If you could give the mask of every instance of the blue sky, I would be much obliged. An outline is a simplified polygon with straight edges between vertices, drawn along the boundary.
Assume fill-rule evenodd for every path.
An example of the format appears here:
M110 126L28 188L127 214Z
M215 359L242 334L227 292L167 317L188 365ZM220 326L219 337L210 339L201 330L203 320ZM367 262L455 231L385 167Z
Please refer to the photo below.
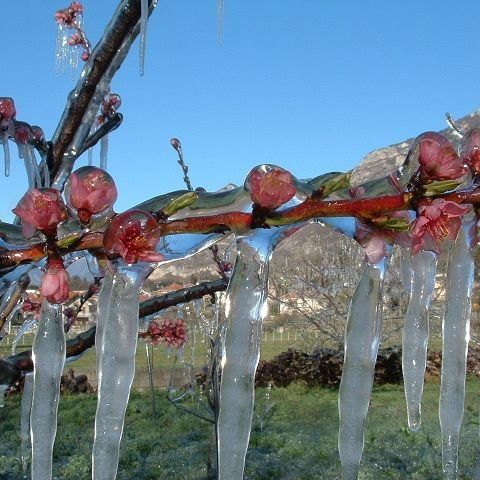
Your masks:
M368 152L428 130L445 128L444 113L449 110L457 118L478 108L480 96L479 36L480 2L472 0L453 2L445 0L360 1L290 0L225 0L224 38L222 46L216 45L216 0L161 0L149 23L145 77L138 75L138 44L133 47L129 58L112 83L112 90L122 95L125 124L110 137L109 169L119 186L118 212L149 198L183 186L175 155L168 141L173 135L181 139L193 184L214 191L229 182L241 183L251 167L260 163L277 163L303 179L328 171L351 169ZM50 138L62 112L67 94L74 86L71 75L56 77L54 70L55 25L52 18L56 9L66 6L68 2L25 0L21 2L3 0L0 27L1 60L0 95L15 97L18 119L42 126ZM10 178L0 177L0 219L11 220L11 210L27 187L22 162L16 159ZM95 45L117 2L84 0L86 31Z

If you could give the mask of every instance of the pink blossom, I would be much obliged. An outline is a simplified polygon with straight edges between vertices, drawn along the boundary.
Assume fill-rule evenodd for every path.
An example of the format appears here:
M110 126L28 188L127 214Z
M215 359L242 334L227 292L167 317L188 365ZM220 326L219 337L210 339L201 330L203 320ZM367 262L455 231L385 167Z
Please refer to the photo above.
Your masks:
M149 324L148 330L144 336L149 338L153 345L157 345L161 341L165 342L169 346L179 348L183 347L187 340L186 329L183 320L178 317L175 321L165 320L160 326L157 322L153 321Z
M75 21L83 12L83 5L79 2L72 2L69 7L57 11L54 16L55 21L58 25L62 25L71 26Z
M69 206L78 211L78 215L81 222L86 224L90 222L92 215L102 212L111 207L117 199L117 191L115 183L112 177L105 171L99 168L90 166L84 166L72 173L68 182L65 193L67 202Z
M68 284L69 276L61 259L49 259L47 262L47 269L42 278L40 290L40 294L48 301L53 304L59 304L63 303L69 299L69 288Z
M113 115L120 108L121 104L121 97L117 94L111 93L106 96L103 101L101 105L101 113L107 117Z
M439 245L444 239L454 240L461 225L461 217L470 210L471 206L465 206L449 201L442 199L436 199L430 203L421 205L418 210L419 215L412 226L412 253L418 253L422 248L440 253Z
M20 218L24 226L39 230L48 235L55 233L57 226L62 222L68 218L67 209L58 190L47 188L35 188L28 191L21 199L12 211Z
M163 255L155 251L155 247L161 237L161 232L153 216L149 213L139 210L130 210L116 216L111 222L104 235L104 246L109 254L118 254L128 263L135 263L139 261L150 262L158 262L164 259Z
M440 134L435 132L427 132L421 139L419 145L419 156L418 160L420 165L420 171L423 179L427 181L444 180L456 180L465 174L466 170L452 145L447 138Z
M462 144L460 150L460 154L462 159L470 168L476 174L480 173L480 129L474 129L465 136L462 140Z
M42 303L32 302L28 296L23 300L22 309L22 311L27 314L32 314L34 318L34 319L38 319L40 314L41 308L41 304Z
M370 219L371 224L368 225L361 221L357 221L357 226L354 237L357 242L364 248L368 263L374 264L379 263L385 256L387 252L387 246L395 244L402 246L410 246L410 239L408 232L396 230L388 227L388 223L397 219L404 220L407 226L409 222L409 213L406 211L397 211L391 213L387 216ZM382 228L383 224L386 227Z
M250 187L250 195L254 204L264 209L272 210L277 208L289 201L296 194L296 189L291 174L287 171L275 168L267 171L256 170L252 171L249 177Z

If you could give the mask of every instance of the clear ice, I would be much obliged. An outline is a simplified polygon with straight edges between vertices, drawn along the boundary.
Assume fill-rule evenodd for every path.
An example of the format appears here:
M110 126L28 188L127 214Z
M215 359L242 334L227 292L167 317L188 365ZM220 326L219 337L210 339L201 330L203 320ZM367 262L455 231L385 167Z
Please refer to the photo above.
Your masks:
M34 376L32 372L25 375L24 384L22 395L21 408L21 457L23 477L27 479L31 445L30 440L30 419L32 402L33 392Z
M273 248L271 232L259 229L250 236L237 240L237 257L233 273L229 285L225 302L225 332L222 356L222 372L220 390L220 404L217 428L218 446L218 480L242 480L245 460L250 434L254 403L254 380L260 354L261 326L267 307L269 263Z
M367 263L352 298L349 310L346 328L344 362L338 400L339 414L339 427L338 446L343 476L343 480L357 480L364 443L364 431L373 383L375 365L381 333L383 279L387 260L374 265Z
M224 0L217 0L217 42L219 46L223 43L224 27Z
M114 480L117 474L120 443L123 430L124 418L135 370L135 356L139 324L138 310L139 306L139 292L145 280L152 271L152 267L146 263L129 266L118 264L114 274L108 273L103 284L98 306L99 312L96 342L97 348L97 362L98 396L93 451L93 480Z
M435 283L437 268L437 255L429 251L421 251L411 257L411 283L408 289L411 294L403 328L402 347L402 368L403 372L405 397L407 405L408 425L411 431L418 431L421 426L421 405L427 356L429 328L428 317L428 312L435 287Z
M100 143L100 168L104 170L107 170L108 155L108 151L109 143L108 135L106 135L101 138Z
M144 74L144 68L146 49L146 39L148 19L148 0L141 0L141 7L140 30L139 58L139 65L140 75L143 76Z
M9 146L8 133L7 131L3 132L0 131L0 143L1 143L3 147L4 159L4 173L7 178L10 174L10 153Z
M33 344L32 353L34 365L34 379L33 396L31 410L31 439L32 447L31 474L32 480L52 480L52 456L57 427L57 414L60 391L60 382L65 360L65 354L66 348L61 305L52 305L44 299L37 332Z
M464 409L466 369L467 352L470 335L470 320L473 282L474 278L474 261L470 247L471 241L470 234L471 222L464 222L456 240L451 247L448 262L446 296L446 303L442 326L443 343L442 348L442 360L439 414L442 437L442 452L443 478L450 480L456 479L458 474L458 444Z

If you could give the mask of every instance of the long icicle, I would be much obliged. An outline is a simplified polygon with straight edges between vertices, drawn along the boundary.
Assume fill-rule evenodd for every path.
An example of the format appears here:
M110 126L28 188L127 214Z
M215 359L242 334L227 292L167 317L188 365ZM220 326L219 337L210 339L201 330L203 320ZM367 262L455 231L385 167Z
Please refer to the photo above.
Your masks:
M21 460L22 464L23 478L27 478L30 455L30 418L32 402L34 377L32 373L25 374L25 377L21 405Z
M386 263L385 259L376 265L366 264L352 299L349 310L346 329L344 362L338 400L340 423L339 430L338 445L344 480L357 480L364 443L364 429L373 383L375 365L381 333L382 299L383 282Z
M7 131L1 132L0 130L0 143L1 143L3 147L4 157L4 172L6 178L10 175L10 160L9 139Z
M226 325L222 359L222 372L220 390L220 406L217 427L218 449L218 480L242 480L247 449L249 441L254 402L254 380L260 354L261 323L264 316L268 292L268 276L272 247L271 235L268 231L258 230L250 236L237 241L238 251L233 274L230 281L225 302Z
M463 418L465 393L466 362L470 330L471 299L474 276L474 261L470 248L470 232L471 222L464 222L456 240L452 246L449 255L447 275L446 303L442 326L443 343L442 352L441 386L440 395L439 414L442 437L442 452L443 478L449 480L458 478L458 445L460 429Z
M52 476L52 456L57 427L57 414L60 391L60 382L65 360L65 352L66 348L61 306L51 304L44 299L37 332L33 344L34 380L33 397L31 411L31 435L32 451L31 470L32 480L50 480Z
M103 322L100 332L101 344L97 344L98 394L93 451L93 468L92 479L97 480L114 480L118 469L119 451L125 414L135 370L135 356L139 323L138 313L140 287L153 269L147 264L138 264L131 266L119 265L111 280L105 279L99 301L99 323ZM111 294L107 295L109 289Z
M140 28L140 33L139 56L139 65L140 75L143 76L144 74L144 68L146 49L146 40L148 17L148 0L141 0L141 5Z
M404 324L402 342L402 363L405 397L407 405L408 425L410 430L416 432L421 428L421 405L427 356L429 327L428 320L428 312L435 286L437 266L437 255L429 251L421 251L411 257L411 281L410 290L411 294Z

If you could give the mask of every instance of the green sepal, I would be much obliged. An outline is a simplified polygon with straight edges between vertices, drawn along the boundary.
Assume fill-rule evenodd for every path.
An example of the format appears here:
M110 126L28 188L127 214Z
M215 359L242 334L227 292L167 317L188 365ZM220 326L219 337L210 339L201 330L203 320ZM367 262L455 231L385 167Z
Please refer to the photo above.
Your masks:
M198 194L195 192L188 192L173 200L164 208L162 210L164 214L168 217L181 210L193 204L198 198Z
M447 192L453 190L460 185L463 181L455 180L443 180L441 181L435 181L424 185L424 195L428 197L433 196Z

